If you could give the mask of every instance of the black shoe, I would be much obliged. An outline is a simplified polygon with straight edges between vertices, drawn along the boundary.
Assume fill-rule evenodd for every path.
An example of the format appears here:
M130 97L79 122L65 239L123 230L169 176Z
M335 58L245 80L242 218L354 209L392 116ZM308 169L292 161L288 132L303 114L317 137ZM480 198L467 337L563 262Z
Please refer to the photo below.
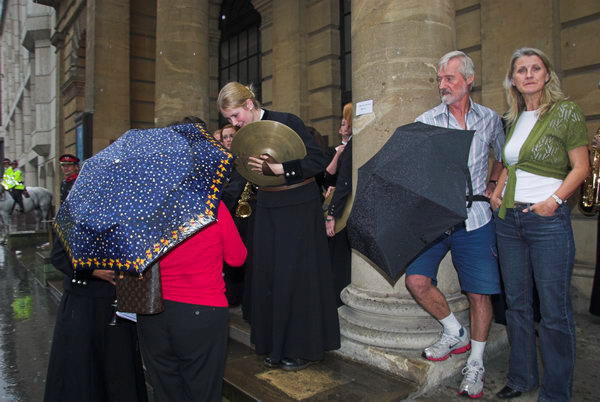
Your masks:
M277 368L281 366L281 363L282 362L273 360L271 357L265 357L263 361L263 362L266 367L273 368Z
M521 396L522 392L520 391L515 390L506 385L500 391L496 393L496 396L501 399L510 399L515 398Z
M290 371L298 371L303 369L307 367L314 362L300 358L283 358L281 362L281 367L283 370Z

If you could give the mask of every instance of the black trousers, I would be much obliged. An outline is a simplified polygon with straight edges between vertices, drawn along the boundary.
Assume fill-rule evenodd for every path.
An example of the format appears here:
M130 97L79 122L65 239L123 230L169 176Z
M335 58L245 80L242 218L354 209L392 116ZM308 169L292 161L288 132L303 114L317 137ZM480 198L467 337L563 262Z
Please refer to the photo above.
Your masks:
M16 204L18 204L21 209L21 211L24 211L24 207L22 197L24 190L20 189L14 189L14 188L9 190L9 192ZM13 208L14 210L14 206L13 204Z
M224 372L228 337L228 325L229 313L227 307L216 307L188 304L165 300L165 311L155 315L138 315L138 335L143 359L148 372L157 402L212 401L221 401L222 380Z

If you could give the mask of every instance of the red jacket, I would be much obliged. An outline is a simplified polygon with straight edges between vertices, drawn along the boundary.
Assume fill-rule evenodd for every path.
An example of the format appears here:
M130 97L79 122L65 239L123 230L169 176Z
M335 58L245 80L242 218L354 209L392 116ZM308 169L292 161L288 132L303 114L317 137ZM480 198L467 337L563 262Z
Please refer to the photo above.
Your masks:
M225 285L222 274L223 261L232 266L242 266L248 254L230 214L224 204L220 203L218 207L218 221L206 227L180 244L163 257L160 262L160 267L163 295L164 299L183 303L222 307L227 307L228 303L225 294Z

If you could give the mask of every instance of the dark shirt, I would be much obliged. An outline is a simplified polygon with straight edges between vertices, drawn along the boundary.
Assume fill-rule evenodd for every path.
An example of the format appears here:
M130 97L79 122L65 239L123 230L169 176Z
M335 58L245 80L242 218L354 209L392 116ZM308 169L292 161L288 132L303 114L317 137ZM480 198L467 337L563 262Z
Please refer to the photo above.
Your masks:
M335 186L335 190L330 204L327 213L335 218L339 218L343 212L348 198L352 191L352 137L347 144L338 161L337 178Z

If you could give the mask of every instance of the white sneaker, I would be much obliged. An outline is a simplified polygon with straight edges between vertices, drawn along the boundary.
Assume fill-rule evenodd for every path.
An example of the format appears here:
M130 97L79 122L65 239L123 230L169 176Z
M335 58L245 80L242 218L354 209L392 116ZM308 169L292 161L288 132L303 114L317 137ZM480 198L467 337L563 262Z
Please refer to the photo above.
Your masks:
M442 361L447 359L452 354L461 354L470 350L470 340L467 331L464 327L460 328L459 336L450 335L444 332L442 334L440 339L435 343L423 350L423 357L431 361Z
M485 370L480 361L474 360L467 363L467 365L463 368L462 373L464 377L460 385L459 394L473 399L480 398L483 394L484 374Z

